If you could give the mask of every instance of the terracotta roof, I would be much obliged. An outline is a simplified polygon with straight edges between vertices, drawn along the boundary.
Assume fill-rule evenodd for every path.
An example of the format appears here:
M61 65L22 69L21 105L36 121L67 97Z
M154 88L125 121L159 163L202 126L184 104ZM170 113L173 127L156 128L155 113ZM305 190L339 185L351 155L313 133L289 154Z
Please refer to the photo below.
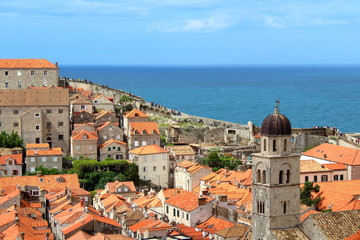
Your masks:
M43 106L60 106L69 107L69 93L67 89L0 89L0 95L2 96L0 99L0 106L32 106L36 107Z
M165 199L169 199L169 198L174 196L183 191L183 189L179 188L171 188L169 189L165 188L160 191L161 192L162 192L165 198Z
M98 140L98 137L91 132L85 131L87 130L83 130L79 133L73 132L73 135L70 137L74 140Z
M187 191L184 190L176 195L165 201L165 203L176 207L184 210L190 212L194 210L199 207L199 194L193 192ZM212 197L206 196L202 196L207 199L206 200L207 203L212 201L213 199Z
M243 225L239 224L236 224L235 226L220 230L216 232L215 233L215 234L224 238L234 238L238 239L241 237L246 237L251 228L248 226Z
M335 240L340 239L344 239L353 235L359 231L360 227L360 210L354 210L350 211L328 212L310 215L305 221L312 220L315 225L316 223L317 228L324 234L327 239L331 239Z
M160 134L160 132L158 128L158 124L155 122L130 122L129 125L131 132L130 130L130 134L135 135L154 134ZM144 132L146 133L143 133Z
M68 240L87 240L91 238L93 236L81 230L79 231L70 237L66 239Z
M145 206L149 208L152 207L158 207L162 206L160 199L159 199L154 195L149 194L149 195L144 196L136 199L131 203L133 203L140 207L140 208L144 208Z
M39 149L43 148L46 149L50 148L50 147L48 143L27 143L26 145L26 149Z
M360 240L360 230L354 234L350 236L343 240Z
M109 114L116 118L116 116L114 112L106 111L102 111L98 113L95 113L94 115L96 120L97 120L106 115Z
M301 215L300 216L300 222L302 222L309 216L313 214L317 214L321 212L315 210L311 210Z
M289 239L304 240L308 240L308 238L299 227L296 227L295 228L279 229L271 230L269 231L278 238L275 239Z
M212 169L210 167L204 166L194 162L190 162L190 161L185 160L180 163L177 164L177 167L180 167L185 169L190 175L194 174L202 169L206 169L210 172L208 173L212 172Z
M23 161L22 160L22 153L18 153L20 154L13 154L0 156L0 165L4 165L6 164L6 160L10 158L11 159L15 160L15 164L18 165L22 165Z
M341 163L349 165L360 165L360 150L353 148L345 147L337 145L327 144L329 143L324 143L307 151L303 153L303 155L334 162Z
M178 224L180 225L176 225L174 228L178 230L175 230L171 233L169 234L172 236L181 235L179 234L184 234L187 236L192 237L193 240L208 240L210 239L209 236L205 237L202 236L202 232L198 231L196 231L196 229L192 227L185 226L184 224Z
M5 68L9 69L13 68L18 69L22 68L41 69L58 69L58 67L54 64L45 59L0 59L0 68Z
M130 153L136 154L139 155L155 154L164 153L168 153L169 151L164 149L161 147L157 145L145 145L130 151Z
M18 184L22 187L26 185L33 186L39 186L39 188L44 189L48 191L53 188L60 188L64 187L73 188L80 188L80 186L77 174L60 174L58 175L43 175L39 177L40 176L23 176L5 177L1 177L0 180L0 186L15 186Z
M117 140L111 139L107 141L99 146L99 149L101 149L105 148L111 144L114 143L118 145L122 145L123 147L127 148L126 144L127 143L123 142Z
M100 125L97 129L97 131L100 131L104 128L109 125L113 125L115 127L119 128L118 125L119 124L113 123L112 123L109 121L106 122Z
M119 187L124 185L125 186L130 190L128 191L136 191L136 189L133 181L115 181L113 182L109 182L106 184L107 188L109 191L110 192L115 193L117 188L119 188Z
M332 170L345 170L347 169L345 165L341 163L335 163L331 164L321 164L325 167Z
M235 223L219 218L213 216L204 222L200 224L196 225L196 228L201 229L204 231L212 234L216 232L217 231L229 228L235 226Z
M62 149L60 148L52 148L48 150L27 150L26 152L26 156L38 156L36 155L45 156L54 155L58 155L62 156Z
M301 173L314 172L326 172L333 171L314 160L301 160L300 163L300 171Z
M119 234L110 234L98 233L94 236L93 236L87 240L132 240L135 238L133 238Z
M172 146L166 146L165 148L170 151L174 153L176 155L195 155L195 153L193 149L190 145L176 145Z
M137 117L148 118L149 116L142 111L138 110L139 109L134 109L134 110L127 112L125 112L124 117L130 118L131 117Z

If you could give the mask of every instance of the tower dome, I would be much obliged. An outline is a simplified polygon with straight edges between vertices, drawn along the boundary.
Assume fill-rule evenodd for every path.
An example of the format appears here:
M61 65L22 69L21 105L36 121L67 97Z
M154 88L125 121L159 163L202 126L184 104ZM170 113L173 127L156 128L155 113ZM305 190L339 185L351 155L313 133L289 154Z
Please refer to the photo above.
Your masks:
M261 128L261 135L268 136L272 136L291 135L292 132L291 125L291 124L288 118L284 115L280 113L279 114L278 105L276 105L275 108L274 113L269 115L263 120Z

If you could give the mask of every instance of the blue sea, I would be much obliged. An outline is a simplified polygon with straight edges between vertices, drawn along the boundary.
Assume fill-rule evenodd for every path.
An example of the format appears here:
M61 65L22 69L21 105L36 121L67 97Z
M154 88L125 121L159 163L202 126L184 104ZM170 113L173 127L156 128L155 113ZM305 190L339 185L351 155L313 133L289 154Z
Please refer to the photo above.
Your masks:
M329 126L338 128L343 132L360 132L360 66L187 66L171 67L149 66L61 66L60 75L72 78L85 79L114 88L123 90L141 96L147 101L152 102L193 115L245 124L250 120L256 125L261 125L262 120L269 114L273 112L276 98L280 100L280 112L286 115L290 120L293 127L306 128L315 126Z

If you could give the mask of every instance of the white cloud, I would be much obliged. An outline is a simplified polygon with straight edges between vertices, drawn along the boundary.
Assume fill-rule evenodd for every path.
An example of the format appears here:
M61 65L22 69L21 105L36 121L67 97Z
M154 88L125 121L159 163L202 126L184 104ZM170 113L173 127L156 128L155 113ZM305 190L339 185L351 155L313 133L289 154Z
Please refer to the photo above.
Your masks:
M179 21L175 21L164 23L166 22L160 22L152 24L149 29L150 31L171 32L211 32L220 31L228 28L234 25L238 22L238 17L230 14L224 13L218 13L208 18L202 19L188 19Z

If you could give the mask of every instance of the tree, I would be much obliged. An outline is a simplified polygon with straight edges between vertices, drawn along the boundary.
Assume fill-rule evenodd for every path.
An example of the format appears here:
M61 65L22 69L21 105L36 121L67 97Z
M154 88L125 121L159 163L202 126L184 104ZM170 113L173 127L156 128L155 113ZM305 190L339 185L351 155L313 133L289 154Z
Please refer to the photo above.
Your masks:
M303 187L301 188L300 199L301 200L301 204L305 204L305 205L310 207L312 206L316 206L320 201L321 200L320 196L318 196L315 198L313 197L313 193L317 193L320 191L320 187L317 183L314 187L314 183L312 182L307 182L309 181L305 182Z
M7 148L23 147L23 141L18 134L18 133L13 131L11 134L8 134L4 131L3 130L0 134L0 147Z
M212 167L213 171L216 171L222 168L228 167L230 170L234 170L238 165L242 164L242 161L235 158L230 157L222 154L217 151L211 151L208 157L209 158L204 158L201 163L207 166Z

